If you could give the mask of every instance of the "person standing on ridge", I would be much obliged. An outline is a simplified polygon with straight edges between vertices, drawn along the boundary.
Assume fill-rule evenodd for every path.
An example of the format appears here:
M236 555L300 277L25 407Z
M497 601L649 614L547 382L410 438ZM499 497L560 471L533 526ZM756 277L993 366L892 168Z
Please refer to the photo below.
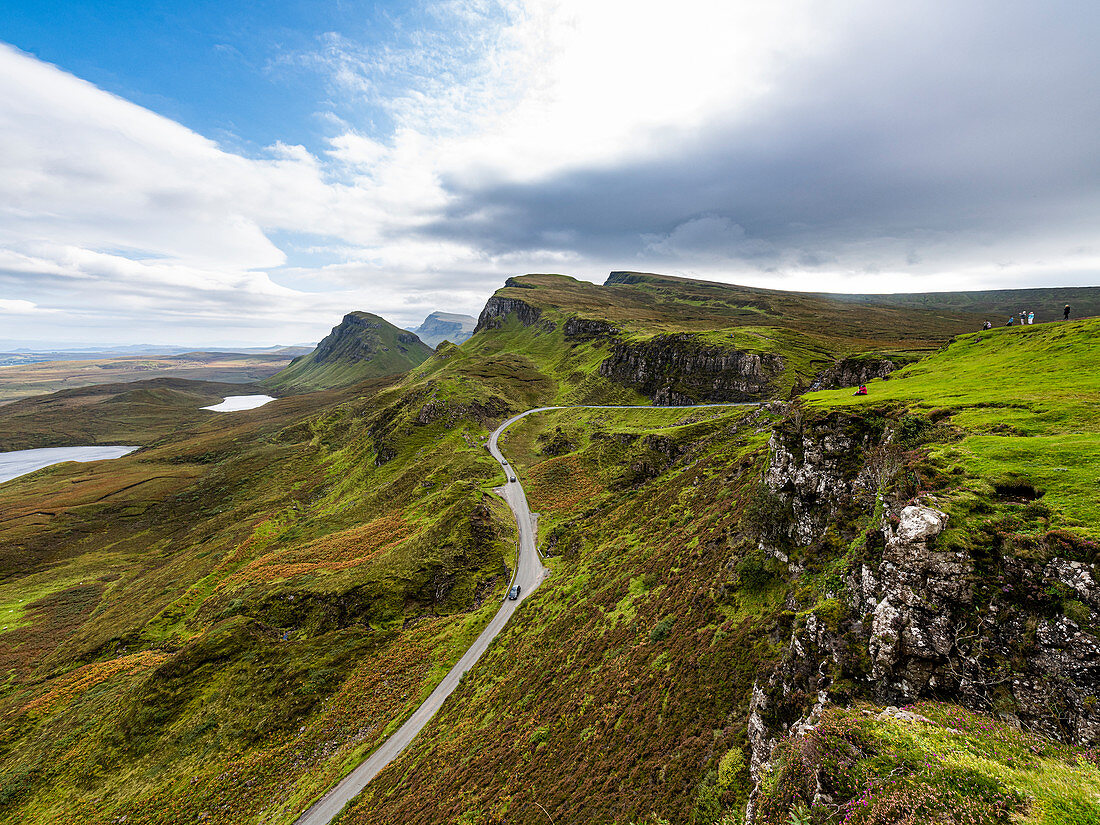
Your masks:
M1063 320L1068 320L1070 315L1071 308L1068 304L1064 306L1063 316Z
M1028 325L1033 325L1034 321L1034 313L1029 311L1027 321Z

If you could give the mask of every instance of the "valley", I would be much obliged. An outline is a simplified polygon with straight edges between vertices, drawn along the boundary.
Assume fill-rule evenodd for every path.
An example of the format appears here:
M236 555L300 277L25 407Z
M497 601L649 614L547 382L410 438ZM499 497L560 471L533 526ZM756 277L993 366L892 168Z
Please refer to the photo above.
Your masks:
M352 313L317 350L261 384L221 385L168 379L76 389L0 407L3 450L115 443L144 447L109 463L58 465L0 485L0 823L292 823L344 777L357 777L313 825L351 800L339 823L693 823L886 822L906 808L929 822L1094 822L1100 813L1097 545L1100 535L1095 361L1100 320L981 330L982 320L1008 305L1062 302L1057 290L908 296L830 296L744 288L640 273L613 273L604 287L553 274L514 277L489 300L469 341L421 350L367 313ZM281 397L259 408L224 415L199 408L268 389ZM1073 291L1074 307L1100 306L1100 289ZM523 598L505 599L514 580Z
M21 399L65 390L110 383L139 381L151 378L177 378L201 381L236 383L250 383L264 379L284 369L298 352L290 347L288 352L256 353L197 352L165 356L151 355L101 358L88 360L44 361L0 366L0 405Z

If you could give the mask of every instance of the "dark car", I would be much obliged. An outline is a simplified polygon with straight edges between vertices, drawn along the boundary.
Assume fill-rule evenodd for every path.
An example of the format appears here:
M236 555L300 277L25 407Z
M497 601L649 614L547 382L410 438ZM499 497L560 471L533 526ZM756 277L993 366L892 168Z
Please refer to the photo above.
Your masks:
M520 590L520 586L517 584L512 587L509 592L508 597L509 600L516 600L519 598Z
M515 476L514 475L509 477L510 482L516 482L517 480Z

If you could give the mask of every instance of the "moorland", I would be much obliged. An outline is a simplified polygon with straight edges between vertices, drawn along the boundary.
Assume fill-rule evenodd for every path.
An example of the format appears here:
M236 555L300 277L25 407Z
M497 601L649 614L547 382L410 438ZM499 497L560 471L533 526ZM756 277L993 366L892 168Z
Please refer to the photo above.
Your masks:
M1096 582L1100 437L1094 368L1100 319L980 329L1024 308L1052 320L1068 302L1080 316L1100 314L1100 288L908 296L832 296L745 288L636 273L614 273L602 287L553 274L513 278L489 300L469 341L442 345L393 374L387 358L364 370L362 317L336 327L322 352L297 362L271 405L229 416L195 412L210 386L162 385L46 397L17 417L19 439L141 437L142 450L108 463L52 466L0 487L0 823L289 823L384 740L426 697L497 610L515 565L516 527L496 489L505 480L484 441L500 421L538 405L625 404L636 410L561 409L530 415L500 440L538 518L538 545L549 573L418 738L344 812L341 823L622 823L1091 823L1100 821L1100 589ZM718 401L760 402L748 407L687 407Z
M0 404L34 396L88 386L162 378L180 378L198 381L216 381L232 383L254 383L282 371L298 353L291 347L287 352L262 353L193 352L167 356L139 356L57 361L53 360L0 367Z

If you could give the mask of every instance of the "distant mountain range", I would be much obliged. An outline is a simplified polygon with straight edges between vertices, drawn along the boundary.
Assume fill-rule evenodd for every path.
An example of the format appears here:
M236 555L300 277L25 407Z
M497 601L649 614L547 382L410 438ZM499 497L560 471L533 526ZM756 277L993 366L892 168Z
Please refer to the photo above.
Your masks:
M13 342L7 341L0 344L0 366L6 366L55 361L85 361L111 358L169 356L198 352L211 353L236 353L248 355L275 354L293 357L307 353L314 347L309 344L290 346L277 345L266 347L210 347L154 345L90 346L86 347L76 346L38 349L24 346L15 346Z
M462 314L435 311L426 317L423 323L417 328L411 330L427 345L434 348L438 346L442 341L446 340L458 345L471 337L477 324L477 319L471 316Z

